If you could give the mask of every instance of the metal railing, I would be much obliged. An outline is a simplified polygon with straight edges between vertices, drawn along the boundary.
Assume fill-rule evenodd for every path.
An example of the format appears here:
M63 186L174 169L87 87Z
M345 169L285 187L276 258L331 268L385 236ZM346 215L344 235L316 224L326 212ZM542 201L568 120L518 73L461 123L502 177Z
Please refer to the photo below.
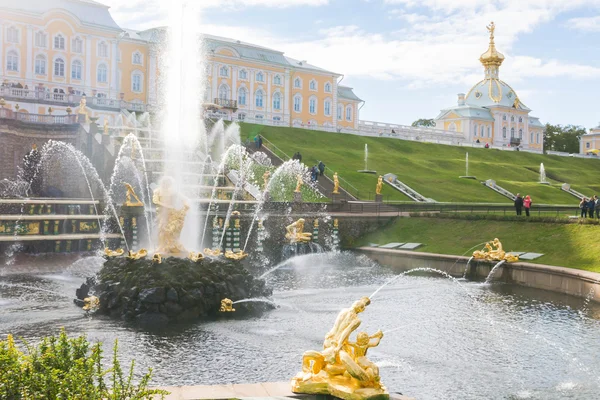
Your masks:
M77 124L77 115L72 114L68 115L60 115L38 114L33 114L22 112L18 112L5 108L0 108L0 118L13 119L27 123L38 124L47 124L64 125Z
M214 104L216 104L225 108L236 109L237 109L237 102L238 101L234 100L219 98L214 98Z

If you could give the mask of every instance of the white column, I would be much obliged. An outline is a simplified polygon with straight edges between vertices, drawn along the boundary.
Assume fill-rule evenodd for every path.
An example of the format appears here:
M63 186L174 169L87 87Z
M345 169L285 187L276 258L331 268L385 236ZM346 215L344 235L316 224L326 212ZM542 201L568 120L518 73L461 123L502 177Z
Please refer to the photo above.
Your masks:
M110 86L112 93L112 98L118 98L119 94L119 88L117 68L118 48L118 42L115 40L110 42L111 44L111 78L110 76L111 82Z
M255 95L254 91L255 91L254 85L255 81L255 72L254 68L249 70L250 78L249 103L249 107L248 107L250 111L254 111L255 109ZM254 115L252 115L252 118L254 118Z
M84 38L85 42L85 88L84 92L85 92L87 96L91 96L92 86L92 42L93 40L91 35L88 35Z
M283 104L284 115L284 119L291 127L290 112L291 93L290 86L290 73L289 69L285 69L284 86L284 92L282 96Z
M27 25L26 38L26 44L25 48L26 56L26 72L25 77L28 87L33 88L32 84L33 74L33 26L31 25Z
M332 87L332 98L333 96L332 104L332 108L331 112L333 117L333 126L337 131L338 119L337 113L338 111L338 107L337 109L338 101L338 82L337 77L332 77L333 82Z
M147 100L149 104L155 104L157 101L157 54L156 49L152 48L149 53L149 59L148 82L148 100Z
M218 89L218 67L217 63L213 63L213 71L212 78L213 76L212 90L212 94L209 102L213 102L217 97Z
M267 84L267 88L266 105L266 109L267 115L272 111L271 92L271 84L272 76L270 72L266 73Z
M231 69L232 78L231 93L230 99L232 100L236 100L237 79L238 69L238 68L234 66L232 66Z
M4 57L3 41L4 41L3 35L5 26L4 20L0 20L0 75L4 74L3 73L4 65L5 64Z

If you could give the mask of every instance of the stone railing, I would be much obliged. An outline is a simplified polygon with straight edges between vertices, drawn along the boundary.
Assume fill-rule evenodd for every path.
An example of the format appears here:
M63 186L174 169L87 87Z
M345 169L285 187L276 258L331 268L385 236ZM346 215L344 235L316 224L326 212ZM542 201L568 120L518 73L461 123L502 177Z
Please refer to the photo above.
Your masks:
M21 100L27 102L34 102L38 101L51 104L61 105L75 107L80 103L82 96L71 94L58 93L48 92L43 90L31 89L26 89L10 87L0 87L0 98L4 98L7 100ZM86 105L92 108L106 108L118 110L125 109L130 111L145 112L148 108L145 103L129 102L119 99L113 99L101 97L86 97Z
M13 119L26 123L39 124L51 124L62 125L77 124L77 115L74 114L66 115L33 114L21 112L16 112L7 108L0 108L0 118Z

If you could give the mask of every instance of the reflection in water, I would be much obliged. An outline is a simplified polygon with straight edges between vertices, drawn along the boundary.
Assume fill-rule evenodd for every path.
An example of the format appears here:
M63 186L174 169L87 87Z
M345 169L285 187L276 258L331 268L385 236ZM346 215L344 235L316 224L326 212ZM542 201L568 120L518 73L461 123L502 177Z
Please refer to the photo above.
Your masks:
M401 276L379 292L364 317L362 329L371 332L381 328L386 333L380 346L372 350L372 359L380 365L383 382L392 391L400 391L420 399L595 398L599 390L600 352L600 307L591 303L583 314L584 301L573 297L504 284L485 284L462 281L460 286L450 279L426 276ZM72 262L52 258L4 267L0 276L0 337L12 333L34 341L63 327L71 334L85 333L93 341L103 341L108 352L115 338L119 338L123 361L135 358L140 367L154 367L154 383L165 385L215 384L289 380L296 373L304 350L321 348L323 338L341 308L349 306L354 300L373 292L394 275L361 256L323 254L292 260L267 276L267 281L274 289L273 302L286 305L259 317L242 320L225 318L172 327L165 331L149 333L103 317L87 317L70 300L85 276L101 268L102 258L90 257Z

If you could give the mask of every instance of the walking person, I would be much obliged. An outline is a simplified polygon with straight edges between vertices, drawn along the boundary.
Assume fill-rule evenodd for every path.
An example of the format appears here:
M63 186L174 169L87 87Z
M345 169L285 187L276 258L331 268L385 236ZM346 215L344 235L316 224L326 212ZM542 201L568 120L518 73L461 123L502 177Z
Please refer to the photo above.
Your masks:
M517 193L516 198L514 201L514 205L516 210L516 215L522 215L523 202L523 198L521 197L520 193Z
M587 217L587 200L584 196L584 198L582 198L579 204L579 207L581 211L580 217L583 218Z
M532 201L529 195L526 195L525 199L523 201L523 205L525 209L526 215L528 218L530 215L530 210L532 203Z
M318 167L320 174L320 176L323 176L324 174L325 168L325 164L321 161L319 161Z
M594 197L595 203L596 219L600 219L600 200L596 194Z
M259 139L258 135L256 135L253 140L254 140L255 146L257 150L259 147Z
M593 196L591 196L588 202L588 207L587 205L588 213L588 218L594 218L595 200Z

